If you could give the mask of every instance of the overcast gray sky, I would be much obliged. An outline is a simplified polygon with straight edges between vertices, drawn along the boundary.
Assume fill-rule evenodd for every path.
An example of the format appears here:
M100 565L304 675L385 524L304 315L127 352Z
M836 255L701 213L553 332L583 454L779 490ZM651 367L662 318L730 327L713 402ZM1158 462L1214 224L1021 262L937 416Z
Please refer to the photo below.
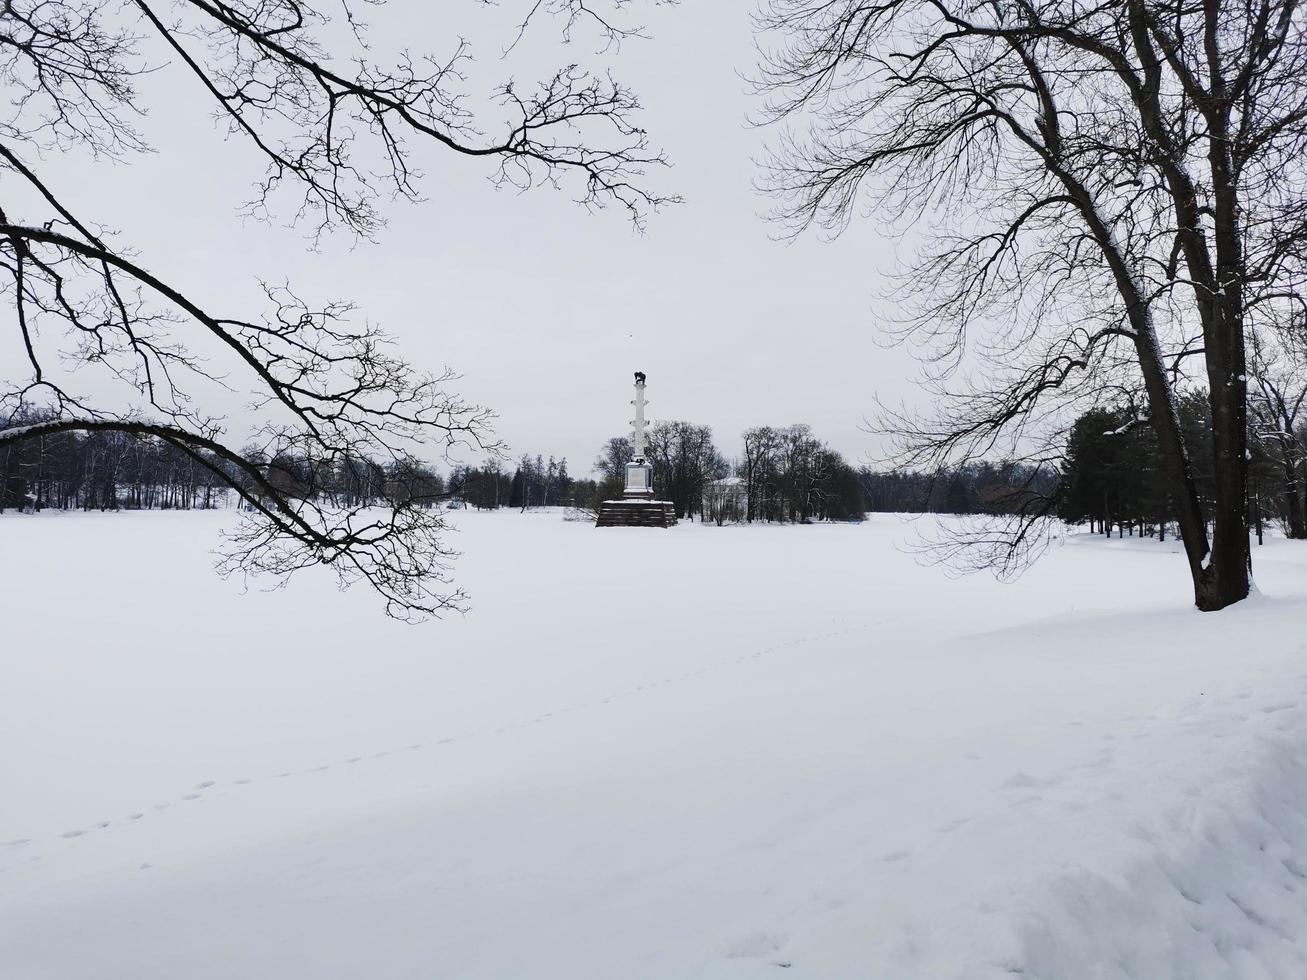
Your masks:
M109 168L77 159L58 160L54 178L83 211L118 229L146 265L217 305L247 313L258 310L257 279L288 280L305 296L351 298L368 318L396 336L414 364L435 369L448 365L463 374L462 393L499 412L498 431L512 451L568 456L574 476L585 473L603 440L626 430L632 371L648 372L652 417L686 419L713 426L720 449L734 457L742 430L750 425L804 422L856 462L877 446L859 427L877 395L912 398L910 358L877 344L883 274L893 267L896 242L868 218L837 241L784 243L760 216L768 202L754 191L755 163L769 134L747 125L752 99L741 76L753 70L752 0L698 0L640 12L651 39L627 42L613 60L598 56L589 35L563 48L549 23L538 23L528 45L502 59L507 14L521 12L523 0L503 0L499 13L470 0L394 0L373 14L377 58L401 42L418 52L447 53L457 36L467 36L479 61L468 82L475 90L512 75L525 82L571 60L590 67L612 61L615 73L637 91L646 108L642 121L674 165L651 176L659 188L684 195L685 203L654 216L641 236L615 211L587 215L566 193L541 188L524 195L492 187L488 164L422 148L424 203L388 207L389 224L376 244L357 245L342 235L309 254L302 232L245 221L236 212L263 168L249 150L223 138L192 78L167 66L141 87L151 109L143 128L158 153Z

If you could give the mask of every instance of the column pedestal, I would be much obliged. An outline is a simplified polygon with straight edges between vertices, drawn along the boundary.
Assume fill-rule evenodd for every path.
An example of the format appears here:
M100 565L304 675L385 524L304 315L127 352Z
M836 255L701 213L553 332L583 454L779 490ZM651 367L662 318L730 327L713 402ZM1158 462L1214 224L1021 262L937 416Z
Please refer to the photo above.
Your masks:
M602 501L596 523L596 527L613 527L617 526L640 527L658 527L665 528L675 526L677 522L674 505L669 501L654 500L651 496L643 499L624 496L622 499Z
M638 457L626 465L624 499L653 499L652 474L652 468L642 457Z

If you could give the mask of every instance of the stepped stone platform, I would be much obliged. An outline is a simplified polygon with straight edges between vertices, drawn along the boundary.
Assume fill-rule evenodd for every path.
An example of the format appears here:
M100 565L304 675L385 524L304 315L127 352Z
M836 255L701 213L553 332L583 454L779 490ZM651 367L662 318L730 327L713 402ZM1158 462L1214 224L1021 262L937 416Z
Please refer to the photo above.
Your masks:
M666 528L678 524L673 504L669 501L627 498L602 502L596 523L597 527L631 526L638 527L657 527Z

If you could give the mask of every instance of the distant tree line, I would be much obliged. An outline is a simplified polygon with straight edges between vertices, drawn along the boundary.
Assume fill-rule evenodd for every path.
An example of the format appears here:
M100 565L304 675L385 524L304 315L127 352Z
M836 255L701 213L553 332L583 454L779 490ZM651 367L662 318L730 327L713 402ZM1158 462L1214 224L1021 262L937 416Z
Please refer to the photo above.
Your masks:
M248 472L203 450L184 449L155 437L119 431L63 431L17 442L0 444L0 509L79 509L83 510L202 509L237 505L243 493L256 500L275 492L290 500L311 499L350 509L377 503L432 505L444 497L445 483L441 476L424 463L400 458L383 464L363 457L337 457L327 464L299 454L269 453L248 445L241 455L263 479L257 483ZM44 421L40 413L26 413L0 425L0 431Z
M900 469L884 471L865 469L860 472L868 512L1012 515L1047 513L1103 534L1155 536L1164 541L1177 523L1170 500L1155 430L1138 408L1126 404L1088 409L1072 423L1060 465L1005 461L972 463L930 472ZM1307 385L1291 386L1265 371L1256 376L1250 398L1249 468L1249 523L1261 540L1266 524L1278 525L1288 538L1307 539L1307 420L1299 418L1307 396ZM1204 391L1189 390L1177 396L1180 430L1191 447L1192 479L1205 513L1215 501L1215 469L1204 433L1210 429L1210 403Z
M22 442L0 444L0 509L179 509L204 508L227 505L227 485L214 470L220 465L210 457L198 457L155 439L119 432L61 432ZM36 416L11 419L10 425L26 425L41 420Z
M1071 425L1061 466L1012 461L976 462L937 471L855 469L804 425L754 427L743 432L741 456L731 462L716 448L711 427L679 420L661 421L650 427L647 452L658 496L673 502L678 518L718 523L757 522L803 523L862 519L864 512L1012 515L1046 512L1097 532L1168 537L1174 524L1154 429L1134 406L1121 405L1087 410ZM456 464L446 478L419 461L337 457L326 463L284 452L269 456L253 445L242 452L266 482L262 486L240 469L203 451L188 451L157 438L126 433L68 431L0 446L0 509L202 509L241 505L240 491L256 499L270 492L345 508L408 504L429 507L444 501L483 510L563 506L589 512L624 492L626 465L635 455L627 437L609 438L592 466L595 478L572 478L565 457L524 454L511 466L493 455L479 465ZM1250 402L1250 524L1258 530L1273 522L1290 538L1307 539L1307 419L1299 418L1307 387L1292 388L1265 370L1258 375ZM1214 472L1201 435L1210 425L1210 405L1203 391L1189 391L1178 397L1180 427L1195 448L1193 480L1204 505L1215 496ZM42 416L30 413L0 425L0 429L42 421Z
M1022 513L1052 497L1058 490L1061 475L1052 467L1009 461L990 462L980 461L931 472L908 470L877 471L866 467L860 473L868 513L928 513L970 515L976 514L1005 515Z
M301 454L279 453L270 456L254 446L247 446L243 455L279 493L290 499L311 499L337 508L356 509L375 505L433 507L447 498L446 480L430 466L410 458L399 458L382 463L363 456L343 456L322 462ZM231 474L233 483L248 495L258 498L264 493L261 487L236 471Z
M490 458L479 466L457 465L451 472L448 483L451 499L481 511L506 507L521 510L538 507L566 505L571 503L574 482L569 473L567 459L523 454L510 472L499 459Z
M1102 534L1155 534L1164 539L1175 518L1167 493L1154 428L1130 407L1096 408L1081 415L1073 425L1068 442L1058 503L1058 515L1071 523L1085 523ZM1275 523L1289 538L1307 539L1307 425L1297 420L1297 407L1276 396L1267 385L1255 385L1250 394L1250 437L1248 441L1249 521L1261 541L1266 523ZM1193 479L1206 513L1215 495L1214 464L1202 434L1211 426L1209 402L1204 392L1190 391L1177 398L1181 428L1192 446Z

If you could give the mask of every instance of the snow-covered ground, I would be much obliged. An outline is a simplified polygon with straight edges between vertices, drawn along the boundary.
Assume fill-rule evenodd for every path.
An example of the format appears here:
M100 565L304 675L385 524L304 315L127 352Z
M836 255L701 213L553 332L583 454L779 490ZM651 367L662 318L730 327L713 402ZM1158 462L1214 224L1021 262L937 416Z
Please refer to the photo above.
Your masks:
M1260 597L1219 616L1189 610L1182 560L1167 545L1072 536L1014 586L979 577L950 579L899 549L913 532L891 517L853 526L596 530L552 514L459 514L460 579L475 595L471 615L415 628L386 621L367 592L337 593L326 577L304 577L282 592L245 594L211 575L208 554L225 514L0 516L0 976L8 980L211 980L575 978L1302 978L1307 959L1307 546L1278 541L1256 551Z

